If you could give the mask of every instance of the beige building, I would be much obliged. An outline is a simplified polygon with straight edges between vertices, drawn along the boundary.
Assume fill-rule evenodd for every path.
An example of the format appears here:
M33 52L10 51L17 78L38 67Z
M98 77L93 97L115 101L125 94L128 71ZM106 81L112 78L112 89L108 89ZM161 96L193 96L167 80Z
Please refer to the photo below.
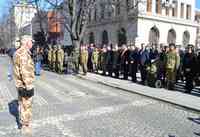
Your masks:
M196 10L195 20L197 21L199 25L197 29L197 33L196 44L199 49L200 47L200 10Z
M18 4L17 4L13 6L10 10L9 21L10 33L11 44L10 42L11 45L15 39L19 37L20 37L21 34L28 34L32 35L32 24L31 22L35 15L35 14L37 11L35 7L29 4L24 3Z
M97 0L97 4L93 11L91 11L90 20L87 31L85 35L84 42L87 43L94 43L98 45L114 43L118 43L120 45L124 43L128 43L132 42L138 45L142 43L159 45L160 44L165 44L174 43L178 45L186 46L188 44L196 44L196 33L198 25L195 19L195 0L139 0L139 4L136 0L116 0L110 3L106 0Z

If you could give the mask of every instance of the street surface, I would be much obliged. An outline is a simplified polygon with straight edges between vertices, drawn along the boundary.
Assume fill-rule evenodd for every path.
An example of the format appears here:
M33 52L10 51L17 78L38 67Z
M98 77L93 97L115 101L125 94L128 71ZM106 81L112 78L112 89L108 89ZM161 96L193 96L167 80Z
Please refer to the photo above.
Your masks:
M41 77L36 77L35 88L36 86L36 93L33 104L33 136L36 137L200 137L200 120L195 121L194 119L200 116L199 112L190 111L179 107L141 96L93 82L81 79L75 76L69 75L60 75L50 72L43 72ZM10 114L8 104L17 98L16 90L14 85L14 81L11 82L7 80L8 57L0 57L0 137L21 137L20 132L17 128L14 116Z

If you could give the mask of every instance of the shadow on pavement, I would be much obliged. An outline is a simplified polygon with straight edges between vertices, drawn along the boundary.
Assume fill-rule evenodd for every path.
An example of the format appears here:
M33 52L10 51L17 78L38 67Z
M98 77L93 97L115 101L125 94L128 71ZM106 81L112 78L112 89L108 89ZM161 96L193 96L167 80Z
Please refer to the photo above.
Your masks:
M9 113L15 117L16 119L16 123L19 129L21 128L21 125L19 116L19 112L18 108L19 104L18 105L18 100L14 100L8 103L9 110Z
M195 135L200 136L200 133L194 133Z

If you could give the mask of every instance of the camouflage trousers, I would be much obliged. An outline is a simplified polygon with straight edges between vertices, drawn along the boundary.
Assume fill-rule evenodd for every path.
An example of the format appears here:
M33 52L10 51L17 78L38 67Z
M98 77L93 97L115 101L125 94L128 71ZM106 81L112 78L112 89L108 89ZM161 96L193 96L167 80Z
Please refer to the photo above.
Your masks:
M62 62L58 62L57 65L58 69L58 73L62 73L63 71L63 63Z
M56 62L52 62L52 70L55 71L56 71Z
M167 69L166 72L167 88L170 90L174 88L174 86L176 79L176 72L173 72L175 71L171 69Z
M32 102L33 98L31 97L32 98L19 97L19 111L20 121L22 125L22 127L29 127L31 123L32 117Z
M167 69L166 72L166 77L167 81L175 82L176 78L176 72L173 72L175 71L171 69Z
M81 66L84 74L88 73L87 72L87 63L82 63Z

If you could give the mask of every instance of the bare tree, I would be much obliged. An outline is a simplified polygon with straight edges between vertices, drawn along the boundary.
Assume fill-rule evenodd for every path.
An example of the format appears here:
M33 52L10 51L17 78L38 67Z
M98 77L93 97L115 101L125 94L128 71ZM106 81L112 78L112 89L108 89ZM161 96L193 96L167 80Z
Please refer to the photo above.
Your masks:
M78 50L81 42L83 39L84 35L89 23L91 15L91 12L93 12L99 2L103 2L106 3L107 6L111 8L111 12L116 12L118 7L121 8L125 9L127 12L126 16L123 16L123 19L127 19L130 15L132 18L136 18L138 13L138 6L143 0L126 0L126 3L125 0L60 0L56 0L56 2L51 0L46 0L51 6L60 11L61 11L62 15L64 18L64 25L66 29L69 33L71 38L72 43L74 47L74 48Z

